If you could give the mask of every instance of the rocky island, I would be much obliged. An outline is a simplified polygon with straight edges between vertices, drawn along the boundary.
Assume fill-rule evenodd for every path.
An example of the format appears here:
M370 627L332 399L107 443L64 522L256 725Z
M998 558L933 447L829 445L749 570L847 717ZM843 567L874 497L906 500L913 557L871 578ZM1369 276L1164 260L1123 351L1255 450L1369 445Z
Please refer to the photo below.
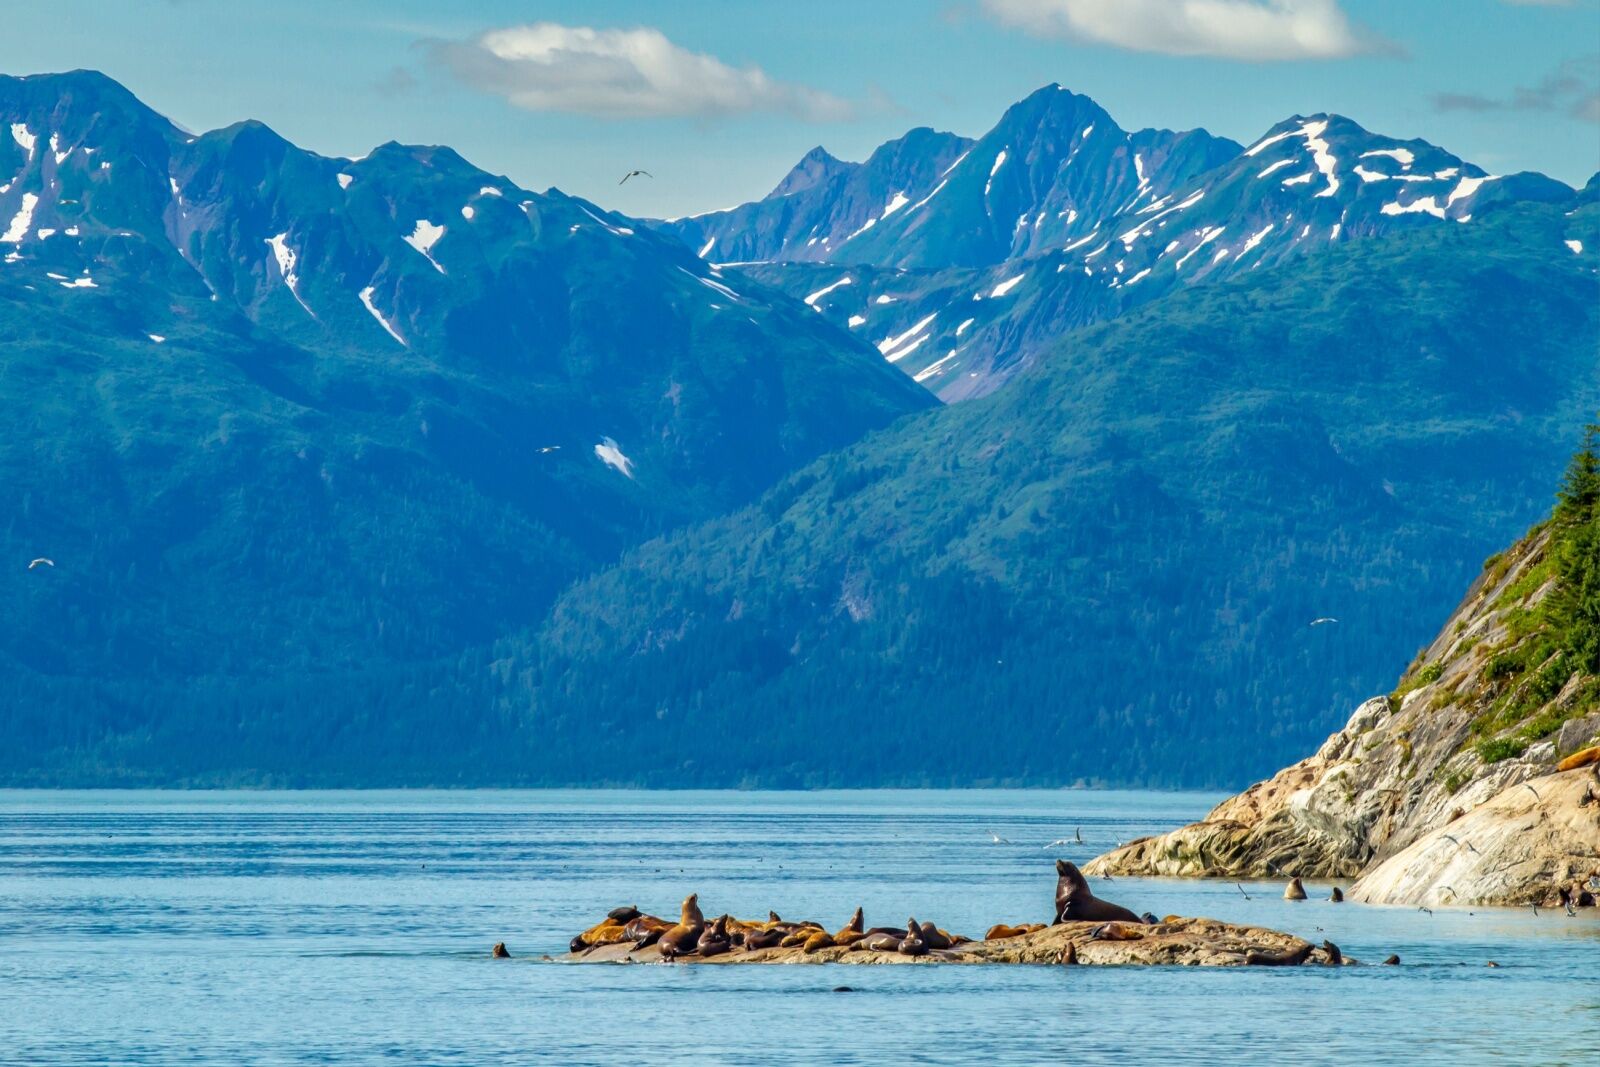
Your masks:
M563 962L606 963L804 964L832 963L894 965L915 963L1254 966L1342 965L1350 962L1331 941L1318 945L1290 934L1206 918L1142 916L1095 896L1076 865L1058 860L1055 919L1051 924L994 925L978 941L912 918L903 926L868 928L860 907L843 927L831 933L815 921L789 922L772 912L765 921L740 920L725 914L707 922L695 893L684 901L676 924L627 906L613 910L599 923L574 937Z

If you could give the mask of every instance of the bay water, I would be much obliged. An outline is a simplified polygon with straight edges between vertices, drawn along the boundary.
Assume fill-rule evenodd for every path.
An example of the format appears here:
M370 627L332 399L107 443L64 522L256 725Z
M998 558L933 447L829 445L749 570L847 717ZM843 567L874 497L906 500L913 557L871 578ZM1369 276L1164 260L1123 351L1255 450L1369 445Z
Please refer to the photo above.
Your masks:
M898 925L911 915L975 937L994 923L1050 920L1056 857L1083 862L1120 842L1198 819L1220 796L1199 793L983 790L819 792L457 791L421 792L0 792L0 1064L717 1064L1482 1063L1595 1064L1600 1058L1600 917L1523 909L1415 909L1327 903L1328 884L1309 885L1310 901L1284 902L1281 883L1097 879L1096 893L1142 912L1211 916L1333 941L1364 967L1215 969L1114 967L580 966L553 962L573 935L622 903L671 917L686 894L698 891L705 913L814 919L835 928L860 904L870 925ZM490 959L494 942L507 943L512 960ZM1375 965L1395 952L1401 967Z

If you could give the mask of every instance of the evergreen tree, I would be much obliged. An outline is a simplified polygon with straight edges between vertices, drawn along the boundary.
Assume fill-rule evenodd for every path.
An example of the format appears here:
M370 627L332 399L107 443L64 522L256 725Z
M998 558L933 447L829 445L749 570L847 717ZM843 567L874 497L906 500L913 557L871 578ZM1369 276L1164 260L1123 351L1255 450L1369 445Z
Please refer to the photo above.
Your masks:
M1564 526L1580 525L1593 517L1600 499L1600 423L1592 423L1586 427L1583 445L1570 462L1557 495L1559 500L1555 513L1556 522Z
M1600 440L1600 424L1587 426L1583 445L1570 462L1560 490L1555 516L1557 526L1555 548L1560 587L1553 606L1565 649L1576 657L1579 666L1590 673L1600 671L1600 457L1596 450Z

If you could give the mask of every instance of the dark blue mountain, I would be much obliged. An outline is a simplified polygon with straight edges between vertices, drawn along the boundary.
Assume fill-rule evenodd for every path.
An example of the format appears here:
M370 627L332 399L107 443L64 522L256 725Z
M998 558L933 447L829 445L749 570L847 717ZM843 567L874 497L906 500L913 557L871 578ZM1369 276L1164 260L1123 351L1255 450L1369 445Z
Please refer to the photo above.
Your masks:
M540 618L558 589L646 537L747 501L795 467L932 402L872 350L792 299L708 265L677 243L557 190L535 193L473 166L448 148L385 144L361 160L325 158L297 148L257 122L191 137L98 73L0 79L0 385L10 429L0 444L0 485L10 513L1 528L0 689L25 684L100 708L105 685L174 684L203 675L226 679L243 700L291 675L453 656ZM55 568L26 570L36 556L53 557Z

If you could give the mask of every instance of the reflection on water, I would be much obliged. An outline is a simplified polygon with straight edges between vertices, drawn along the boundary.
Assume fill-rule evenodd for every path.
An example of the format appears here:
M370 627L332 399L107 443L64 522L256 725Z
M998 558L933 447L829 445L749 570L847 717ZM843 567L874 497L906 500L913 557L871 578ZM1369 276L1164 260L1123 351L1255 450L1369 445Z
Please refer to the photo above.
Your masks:
M1082 862L1117 842L1193 820L1219 798L1201 794L1065 791L670 793L548 791L440 793L0 793L0 1063L347 1063L1058 1063L1590 1063L1600 1042L1600 920L1526 911L1435 911L1326 904L1327 886L1308 886L1312 901L1283 902L1280 885L1131 880L1096 881L1096 892L1140 911L1209 915L1328 939L1369 964L1397 951L1401 968L1223 970L1017 967L574 967L539 963L619 903L673 915L682 896L697 890L707 913L780 914L838 925L860 904L871 924L900 924L910 914L974 936L995 922L1049 921L1057 855ZM492 962L487 950L501 939L517 958Z

